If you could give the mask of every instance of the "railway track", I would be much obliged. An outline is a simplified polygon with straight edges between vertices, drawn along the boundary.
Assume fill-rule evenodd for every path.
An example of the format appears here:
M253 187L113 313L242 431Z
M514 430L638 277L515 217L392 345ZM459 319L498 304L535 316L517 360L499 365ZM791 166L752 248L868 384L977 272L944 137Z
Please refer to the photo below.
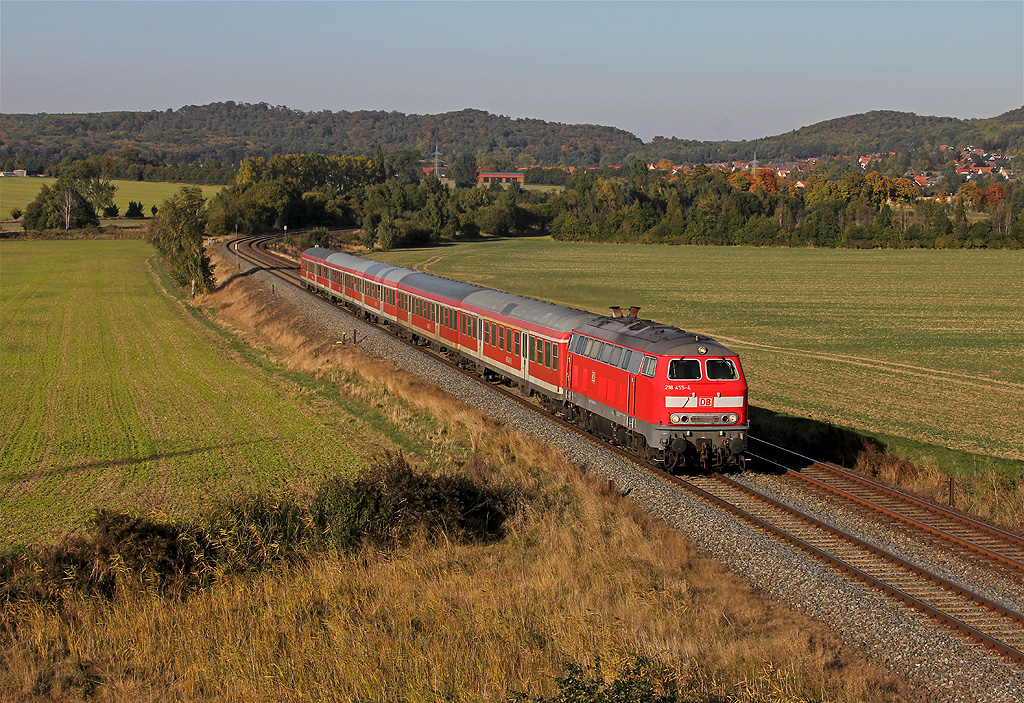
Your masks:
M1024 665L1024 616L910 562L723 475L684 477L670 475L618 447L601 442L601 446L670 484L716 506L806 552L821 561L935 619L955 631L1019 663ZM1021 552L1024 539L858 477L828 464L821 464L756 439L757 450L751 456L787 468L787 476L850 503L900 521L921 532L968 550L984 563L1024 571ZM296 263L266 250L274 236L242 238L228 242L228 250L284 281L302 286ZM537 410L537 406L518 393L477 378L443 356L435 355L438 362L484 385L513 402ZM598 441L585 431L557 416L545 417L588 441ZM786 455L788 463L803 463L797 471L780 463ZM422 351L426 349L385 330L395 338Z
M987 567L997 563L1020 579L1024 575L1024 538L997 528L958 512L909 495L827 463L817 461L793 451L754 437L748 437L750 441L749 457L785 470L786 477L832 495L837 499L886 517L922 538Z

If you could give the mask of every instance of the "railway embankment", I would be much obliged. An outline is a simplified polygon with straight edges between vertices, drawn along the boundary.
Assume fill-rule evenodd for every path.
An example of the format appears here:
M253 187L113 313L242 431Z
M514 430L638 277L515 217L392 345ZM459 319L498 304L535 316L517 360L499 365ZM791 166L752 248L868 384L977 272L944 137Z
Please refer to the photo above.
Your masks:
M918 691L922 700L977 701L1020 701L1020 667L977 646L937 624L934 620L846 577L696 499L684 495L599 446L577 439L536 413L505 401L492 391L436 363L429 355L415 353L379 330L339 312L334 306L280 282L275 284L265 271L255 271L251 277L273 287L279 306L297 311L327 339L356 336L361 351L394 364L397 368L440 388L448 395L478 410L504 427L558 449L564 457L603 485L610 481L617 491L744 579L753 588L822 623L841 636L848 646L871 661L880 662ZM238 261L232 264L249 271L251 264ZM1018 597L1010 593L1011 604Z

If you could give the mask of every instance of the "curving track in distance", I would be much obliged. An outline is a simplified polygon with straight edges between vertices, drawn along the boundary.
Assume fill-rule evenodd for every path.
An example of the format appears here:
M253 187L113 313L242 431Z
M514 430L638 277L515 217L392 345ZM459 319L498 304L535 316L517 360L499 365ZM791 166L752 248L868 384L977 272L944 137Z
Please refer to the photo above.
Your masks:
M968 638L1024 665L1024 616L898 556L723 475L681 477L669 474L618 447L609 445L555 415L544 413L546 418L587 441L597 443L667 483L712 504L812 555L816 558L926 614ZM789 480L805 483L807 490L826 491L835 500L875 515L899 521L923 536L962 552L986 568L1009 570L1024 575L1024 539L951 511L917 499L827 464L819 463L783 448L752 438L751 457L765 464L784 467ZM301 286L297 263L267 250L267 244L277 236L232 239L226 246L233 253L286 282ZM484 381L438 354L434 359L516 403L543 412L518 393ZM418 350L426 350L381 327L384 332Z

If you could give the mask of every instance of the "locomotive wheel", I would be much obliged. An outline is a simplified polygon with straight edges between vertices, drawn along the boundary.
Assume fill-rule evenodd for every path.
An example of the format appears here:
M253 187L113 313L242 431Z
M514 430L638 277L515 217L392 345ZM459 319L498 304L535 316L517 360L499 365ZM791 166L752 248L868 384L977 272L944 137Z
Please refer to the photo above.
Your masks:
M633 453L641 459L645 461L649 460L648 446L645 439L642 435L636 434L633 437L633 445L632 447Z
M666 472L671 473L681 464L681 454L671 451L666 451L664 459L664 468Z

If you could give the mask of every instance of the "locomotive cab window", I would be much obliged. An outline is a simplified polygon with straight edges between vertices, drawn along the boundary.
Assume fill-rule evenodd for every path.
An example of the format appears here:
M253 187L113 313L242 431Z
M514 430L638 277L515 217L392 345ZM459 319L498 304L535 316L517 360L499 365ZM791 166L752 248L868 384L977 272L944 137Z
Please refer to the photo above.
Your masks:
M737 380L739 377L735 364L731 360L722 358L723 359L706 359L706 367L708 378L712 380Z
M674 359L669 363L668 376L669 380L699 380L701 376L700 361L696 359Z

